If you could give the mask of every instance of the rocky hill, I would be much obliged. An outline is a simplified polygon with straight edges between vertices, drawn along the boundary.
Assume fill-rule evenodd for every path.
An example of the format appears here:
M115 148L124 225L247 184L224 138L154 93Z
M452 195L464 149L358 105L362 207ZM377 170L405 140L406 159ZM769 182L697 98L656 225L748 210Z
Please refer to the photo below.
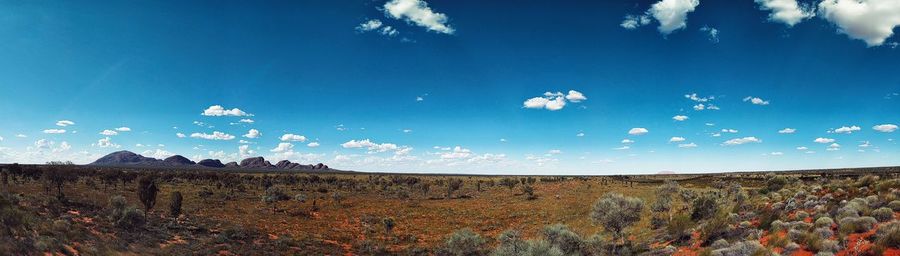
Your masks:
M179 166L186 167L211 168L240 169L248 169L257 170L261 169L284 170L317 171L334 171L326 165L321 163L315 164L305 164L293 163L287 160L283 160L274 165L262 157L253 157L242 160L239 164L236 162L230 162L224 165L219 159L205 159L195 163L187 158L179 155L175 155L162 160L150 157L146 157L129 151L117 151L100 158L88 165L107 166L138 166L161 167Z

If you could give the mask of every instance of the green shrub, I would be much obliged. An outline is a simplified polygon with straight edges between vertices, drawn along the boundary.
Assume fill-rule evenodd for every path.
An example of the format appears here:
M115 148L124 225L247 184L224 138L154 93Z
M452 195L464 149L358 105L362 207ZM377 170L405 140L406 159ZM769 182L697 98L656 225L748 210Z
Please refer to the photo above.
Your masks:
M591 214L591 218L594 223L599 223L616 238L622 237L624 229L630 226L640 220L642 209L643 211L643 202L640 198L626 197L617 193L607 193L594 204Z
M893 219L893 210L887 207L882 207L872 211L871 216L873 217L880 222L884 222Z
M581 237L576 233L572 231L564 224L554 224L544 228L542 233L544 237L552 246L557 247L565 254L568 255L582 252L584 243Z
M889 248L896 248L900 247L900 221L895 220L880 226L876 234L876 243L881 246Z
M170 202L169 206L169 210L170 216L178 218L177 217L181 214L182 208L182 202L183 198L181 193L177 191L176 191L172 193Z
M840 225L839 229L842 234L855 233L860 233L869 231L877 222L877 220L871 217L866 216L864 217L846 217L840 220Z
M440 254L443 255L463 256L478 255L485 255L485 248L484 250L485 240L480 235L467 228L455 232L446 240Z
M523 255L529 248L528 242L524 241L520 232L516 230L507 230L500 234L498 238L499 244L492 253L492 255L497 256L514 256Z
M121 217L114 223L117 227L128 230L136 230L144 227L144 225L146 222L146 217L143 211L132 207L127 207L122 213Z
M691 216L692 220L703 220L713 216L719 209L719 205L717 201L718 197L714 194L710 193L705 193L695 199L692 203L692 211Z
M815 227L822 228L830 228L834 223L833 219L829 217L819 217L815 222Z

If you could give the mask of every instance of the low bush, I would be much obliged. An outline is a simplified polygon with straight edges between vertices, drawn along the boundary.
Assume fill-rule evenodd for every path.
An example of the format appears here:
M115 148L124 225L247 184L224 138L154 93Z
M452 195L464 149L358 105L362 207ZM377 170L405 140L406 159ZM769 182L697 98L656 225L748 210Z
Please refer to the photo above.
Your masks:
M485 246L485 240L478 234L469 229L463 229L455 232L447 238L443 246L439 251L438 255L466 256L475 255L485 255L484 244Z
M564 224L554 224L544 228L542 232L543 237L553 246L558 247L564 254L568 255L580 253L584 247L584 243L581 237L576 233L571 230Z
M893 219L893 214L894 216L893 210L887 207L882 207L872 211L871 216L873 217L880 222L884 222Z
M839 231L843 234L856 233L860 233L869 231L877 222L876 218L866 216L864 217L846 217L840 220L840 224Z
M876 243L881 246L889 248L900 248L900 221L895 220L880 226L876 234Z

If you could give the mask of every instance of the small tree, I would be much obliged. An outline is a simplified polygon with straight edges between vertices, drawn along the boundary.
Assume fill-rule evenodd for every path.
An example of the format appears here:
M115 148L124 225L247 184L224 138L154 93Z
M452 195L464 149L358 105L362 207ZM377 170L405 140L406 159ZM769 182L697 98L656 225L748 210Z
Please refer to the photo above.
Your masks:
M511 191L517 184L516 180L511 178L504 178L500 181L500 185L505 186Z
M182 199L183 201L182 195L180 192L176 191L172 193L169 208L170 215L177 218L181 213Z
M265 190L265 194L263 196L263 201L267 204L271 204L273 208L273 215L277 210L277 201L283 201L291 199L279 189L273 186ZM315 202L314 205L315 208Z
M533 200L537 199L537 197L534 193L534 188L530 185L524 185L522 188L527 200Z
M138 181L138 185L137 190L139 198L145 208L144 212L149 213L155 204L157 195L159 191L156 184L154 177L150 176L142 176Z
M631 197L626 197L621 194L615 193L607 193L594 204L591 214L591 218L594 223L601 224L606 230L612 234L615 241L624 237L624 230L635 223L640 220L641 215L644 205L642 199ZM615 246L613 250L615 252Z
M448 180L447 187L447 199L452 198L452 193L457 190L458 190L462 187L463 181L464 180L458 179L452 179L452 178Z
M394 219L390 217L387 217L382 220L382 222L386 231L386 233L390 234L395 226L395 221Z

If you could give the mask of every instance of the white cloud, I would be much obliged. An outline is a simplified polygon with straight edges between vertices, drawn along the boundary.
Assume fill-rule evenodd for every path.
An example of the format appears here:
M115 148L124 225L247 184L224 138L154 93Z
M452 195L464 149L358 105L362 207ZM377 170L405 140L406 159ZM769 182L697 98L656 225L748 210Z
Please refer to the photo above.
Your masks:
M721 132L728 133L737 133L740 131L733 129L721 129Z
M447 16L442 13L437 13L432 10L424 0L392 0L384 4L384 11L386 15L395 19L401 19L415 24L419 26L424 27L428 30L446 34L454 34L454 29L447 24L448 20Z
M97 143L95 145L99 147L105 148L107 147L118 148L121 146L112 142L110 137L106 137L102 139L99 139Z
M403 129L402 132L405 133L410 133L414 130L408 129Z
M697 144L696 144L692 142L693 143L682 144L678 144L678 147L681 148L696 148L697 146Z
M452 151L443 152L439 153L440 158L443 159L455 159L468 158L472 156L473 156L473 154L471 150L457 146L455 146L452 150Z
M4 139L1 135L0 137L0 141L3 141Z
M649 132L649 130L645 128L636 127L629 130L628 133L630 135L641 135L645 134Z
M235 136L221 132L217 131L214 131L213 134L199 133L193 133L189 136L192 138L197 138L211 140L231 140L235 138Z
M249 157L256 153L255 152L255 151L250 149L249 146L250 145L241 145L238 147L239 151L239 155L243 158Z
M119 127L114 129L117 131L122 132L130 132L131 130L131 128L127 127Z
M306 145L311 148L319 147L321 145L317 142L311 142Z
M898 128L898 126L894 124L882 124L874 126L871 128L873 129L880 132L888 133L896 131Z
M558 149L555 149L548 151L548 154L552 155L561 154L562 152L562 151Z
M409 152L406 148L410 148L405 146L402 147L392 143L375 143L368 139L362 140L351 140L340 145L344 148L367 148L369 153L378 153L390 151L404 151Z
M861 127L857 126L852 126L848 127L846 126L842 126L842 127L834 129L833 132L836 133L844 133L849 134L855 131L860 131L861 129Z
M685 138L681 137L671 137L669 141L670 142L682 142L686 140Z
M612 148L615 150L626 150L630 149L630 146L625 145L617 148Z
M783 155L783 152L772 152L770 153L769 154L769 155L774 156L779 156Z
M360 24L355 28L357 31L364 32L375 30L381 28L383 24L379 19L372 19L364 22Z
M699 29L702 32L706 33L710 41L714 43L718 43L720 41L719 38L719 30L715 28L707 26L704 26Z
M760 5L760 9L771 11L768 19L771 21L784 23L789 26L793 26L803 20L815 16L813 8L806 6L801 6L797 0L755 0L756 3Z
M796 129L792 128L785 128L783 129L778 131L778 133L783 134L790 134L795 133Z
M629 144L634 143L634 141L629 139L624 139L620 142L623 144Z
M721 135L721 133L714 133L710 136L715 137L720 137Z
M238 122L243 123L251 124L255 123L255 121L251 119L242 119Z
M68 120L60 120L56 122L56 125L59 126L64 127L76 124L72 121Z
M575 135L578 137L584 137L585 135L585 133L581 132L580 132Z
M837 143L831 143L826 149L826 150L831 151L835 151L840 150L841 145Z
M290 151L293 149L294 145L290 143L283 142L281 143L280 143L274 148L269 151L271 152L278 153L282 153Z
M894 28L900 24L900 1L894 0L823 0L818 4L819 9L818 14L826 20L834 24L838 27L838 32L848 35L850 38L862 40L870 47L882 45L886 39L892 36Z
M99 134L107 136L113 136L118 135L118 132L112 130L108 130L108 129L100 132Z
M570 90L566 96L564 97L571 102L576 103L580 102L587 99L582 93L574 90Z
M59 134L66 133L66 130L64 129L47 129L42 131L44 132L42 133L51 134Z
M858 147L865 148L871 147L871 143L868 141L863 141L862 144L858 145Z
M229 110L224 108L220 105L212 105L201 113L202 115L207 116L252 116L252 114L247 113L237 108L234 108Z
M689 119L689 117L684 115L675 115L677 116L673 116L672 119L678 121L684 121L688 119Z
M748 96L743 99L744 102L749 102L755 105L768 105L769 103L770 102L757 97Z
M648 25L651 21L650 17L647 15L626 15L624 19L620 25L622 27L629 30L638 28L639 27L646 25Z
M141 155L149 157L151 157L159 159L163 159L174 155L174 154L168 151L160 149L157 149L153 150L148 150L144 151Z
M824 144L831 143L835 142L835 140L830 138L825 138L819 137L814 140L814 142Z
M420 96L417 96L415 100L417 102L419 102L424 101L424 97Z
M799 146L801 147L796 147L796 150L808 150L808 148L804 146Z
M35 148L40 149L50 149L54 143L55 142L45 139L39 139L33 143Z
M280 139L282 141L291 141L302 142L306 141L307 138L305 136L293 134L288 133L281 136Z
M676 30L681 29L686 27L687 14L694 11L699 4L699 0L662 0L652 5L652 6L647 12L659 22L658 30L666 36Z
M722 144L730 146L734 145L739 145L749 143L760 143L763 141L755 137L744 137L742 138L737 138L726 141Z
M500 138L499 141L502 142L506 142L508 141L504 138Z
M553 111L559 110L565 107L567 102L578 103L587 99L583 94L577 91L571 90L566 94L559 92L545 92L543 96L530 98L523 102L523 108L538 109L544 108Z
M22 134L17 134L16 137L19 138L26 138L29 136Z
M261 134L257 129L251 129L246 133L248 134L242 135L244 137L253 139L258 138L262 135Z
M187 136L183 133L176 133L176 136L179 138L184 138Z

